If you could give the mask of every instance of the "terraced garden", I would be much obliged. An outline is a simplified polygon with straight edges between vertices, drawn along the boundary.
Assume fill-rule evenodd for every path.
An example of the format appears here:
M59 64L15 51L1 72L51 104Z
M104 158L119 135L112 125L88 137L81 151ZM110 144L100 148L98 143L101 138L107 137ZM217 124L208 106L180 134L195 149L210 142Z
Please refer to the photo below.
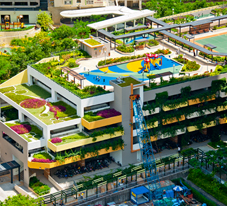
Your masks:
M43 136L43 132L36 126L35 125L31 125L27 122L21 122L23 123L15 122L12 122L8 123L4 123L13 130L28 142L32 142L32 140L38 140Z
M76 109L73 108L64 102L62 101L51 103L46 100L47 98L51 97L51 94L45 90L40 87L36 85L29 86L25 85L16 85L18 86L13 86L0 89L0 92L15 102L28 111L37 118L39 119L46 124L49 125L74 119L79 118Z

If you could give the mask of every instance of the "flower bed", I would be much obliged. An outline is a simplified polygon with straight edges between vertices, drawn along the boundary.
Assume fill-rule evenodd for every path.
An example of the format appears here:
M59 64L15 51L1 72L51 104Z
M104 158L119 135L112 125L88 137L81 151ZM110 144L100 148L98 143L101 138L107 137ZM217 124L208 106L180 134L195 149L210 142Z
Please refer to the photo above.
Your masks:
M56 162L56 160L44 159L39 159L35 158L31 160L33 161L31 162L36 162L49 163Z
M31 187L34 191L35 193L41 196L42 195L48 194L50 191L50 187L39 181L37 177L32 177L30 178L29 187Z
M20 107L21 106L24 108L39 108L45 105L46 103L46 101L41 99L27 99L20 103Z
M31 130L31 126L26 124L19 124L21 125L16 125L9 127L16 132L18 134L22 134L29 133Z
M62 139L58 137L51 139L51 142L54 143L61 143L62 141Z
M176 58L173 59L181 63L185 64L182 68L182 70L180 71L184 72L188 72L197 71L200 67L200 65L195 62L197 61L189 61L188 59L184 58L183 59L183 55L180 55Z
M86 113L83 118L89 122L91 122L103 119L112 117L121 115L122 114L114 109L106 109L108 110L103 110L96 113L90 112Z
M54 113L56 119L57 118L58 119L57 113L59 112L63 112L67 110L66 109L64 106L60 105L56 106L51 106L49 111Z
M156 40L153 39L148 41L148 46L152 47L155 46L159 45L159 42Z

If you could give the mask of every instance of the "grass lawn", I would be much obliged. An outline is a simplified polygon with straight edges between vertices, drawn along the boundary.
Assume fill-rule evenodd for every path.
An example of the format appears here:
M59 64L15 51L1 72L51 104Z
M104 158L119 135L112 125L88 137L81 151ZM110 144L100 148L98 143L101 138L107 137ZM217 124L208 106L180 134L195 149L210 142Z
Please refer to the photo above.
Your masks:
M90 136L87 136L83 133L75 133L77 134L70 135L62 138L63 141L60 143L55 143L54 145L58 146L61 145L73 142L84 139L88 138Z
M19 85L0 89L0 92L4 93L5 95L18 104L27 99L38 98L46 99L52 96L51 95L51 94L37 85L28 86L24 84L23 85ZM36 117L46 124L49 125L65 121L67 121L78 118L76 109L73 108L64 102L62 101L58 101L60 102L52 103L52 106L55 106L60 105L65 107L66 111L62 112L58 112L57 115L60 119L56 119L53 112L48 111L47 113L43 114L41 114L45 111L46 107L47 106L44 106L40 108L31 108L33 109L28 108L24 108Z
M124 87L132 85L131 84L132 82L133 85L140 84L140 82L136 80L135 79L130 77L125 77L127 78L123 78L124 83L118 84L119 86Z
M26 94L25 92L24 95L33 96L35 98L39 98L46 99L52 96L51 95L51 94L42 88L36 85L28 86L25 84L21 85L16 86L16 90L26 90Z

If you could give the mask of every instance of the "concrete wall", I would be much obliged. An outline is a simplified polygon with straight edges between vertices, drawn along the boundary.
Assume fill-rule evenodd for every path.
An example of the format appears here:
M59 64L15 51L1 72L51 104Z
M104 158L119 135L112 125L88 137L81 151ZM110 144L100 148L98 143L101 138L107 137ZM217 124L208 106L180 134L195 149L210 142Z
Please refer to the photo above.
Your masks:
M27 160L28 160L28 142L4 124L1 121L0 123L0 143L1 158L3 162L13 161L13 156L14 156L22 162L23 162L24 170L24 182L25 186L28 186L29 184L29 172ZM23 147L23 153L17 149L7 141L3 138L3 131L10 137Z
M122 125L124 129L124 134L122 137L123 140L126 145L124 150L122 152L122 162L121 162L123 166L125 165L132 164L137 162L137 154L136 152L132 153L131 150L131 128L129 124L130 120L130 114L131 116L130 109L130 102L129 97L131 93L131 89L129 85L129 87L121 87L117 85L115 85L114 88L114 102L112 102L110 106L114 108L122 114Z
M36 31L33 27L32 29L23 31L11 32L0 32L0 46L6 46L10 45L10 44L13 39L24 38L26 37L24 36L30 37L34 37L35 35L36 34L40 32L42 30L40 29L36 29Z

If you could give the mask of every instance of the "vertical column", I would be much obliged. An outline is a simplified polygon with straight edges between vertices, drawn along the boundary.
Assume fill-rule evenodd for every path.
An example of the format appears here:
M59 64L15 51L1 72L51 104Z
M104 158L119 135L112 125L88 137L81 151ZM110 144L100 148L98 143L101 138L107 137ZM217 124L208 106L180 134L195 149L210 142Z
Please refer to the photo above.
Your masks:
M1 97L0 99L0 119L1 117Z
M124 1L124 6L128 7L127 6L127 0Z
M51 97L53 101L57 101L57 93L52 87L51 92Z
M18 109L18 114L20 122L24 122L24 114L19 110Z
M115 31L117 30L117 25L114 25Z
M124 22L124 29L126 29L126 22Z
M145 18L143 18L143 26L145 22Z
M29 86L33 85L33 83L32 79L33 79L31 75L28 74L28 82Z
M134 28L136 24L136 20L134 18L133 22L133 26Z
M139 10L142 10L142 0L139 0Z

